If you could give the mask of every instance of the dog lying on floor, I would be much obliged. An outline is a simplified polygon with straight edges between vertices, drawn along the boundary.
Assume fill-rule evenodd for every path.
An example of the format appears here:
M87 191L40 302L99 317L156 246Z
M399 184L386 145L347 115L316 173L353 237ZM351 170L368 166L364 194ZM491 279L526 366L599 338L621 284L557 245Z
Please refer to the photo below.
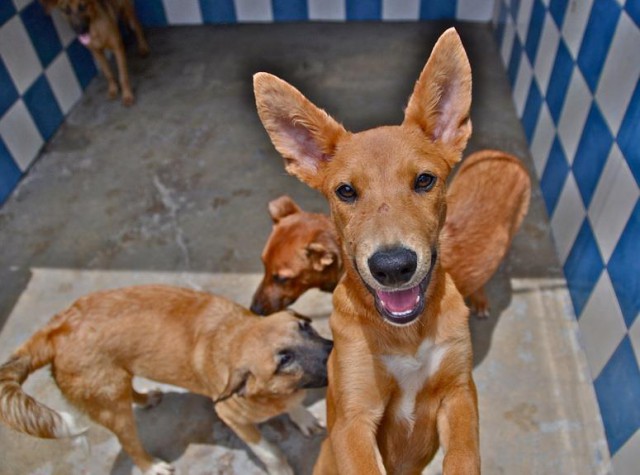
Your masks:
M471 155L464 160L450 184L447 193L447 215L440 239L441 261L443 266L452 277L463 297L468 299L472 314L480 318L489 317L489 305L484 293L484 286L495 272L508 250L512 239L528 210L531 191L531 182L528 172L516 157L497 150L482 150ZM303 293L312 288L332 292L344 272L337 235L328 215L303 211L289 196L282 196L269 203L268 209L273 222L273 228L262 253L262 259L265 271L263 278L252 299L251 309L254 313L265 315L281 310L294 303Z
M306 436L321 429L315 418L302 404L305 394L304 388L323 387L327 382L326 363L333 343L319 336L306 318L283 312L261 319L235 303L212 294L174 287L157 285L132 287L90 294L78 300L70 307L56 316L17 350L0 369L0 419L13 429L43 438L80 437L86 430L78 426L71 415L53 410L39 403L22 391L21 385L31 373L50 363L53 377L66 399L96 422L111 430L118 438L122 447L144 473L161 475L173 473L172 466L149 455L139 442L131 403L149 406L157 404L162 396L157 392L142 394L132 389L132 377L139 376L180 387L213 398L217 414L252 450L271 474L293 474L281 450L262 437L256 425L285 412Z
M111 100L118 96L118 82L122 92L122 103L126 106L131 106L135 99L131 88L124 45L118 24L120 19L134 32L136 39L140 56L148 56L149 48L131 0L40 0L48 11L54 8L59 8L66 17L72 28L78 35L79 41L90 50L108 82L108 96ZM104 50L111 50L114 54L118 71L118 81L116 82Z
M468 321L468 310L453 281L441 266L439 239L446 217L446 180L465 148L471 132L471 68L457 32L452 27L441 35L416 83L400 126L382 126L353 134L303 96L297 89L271 74L259 73L254 76L254 89L259 117L279 153L284 157L286 170L327 197L343 258L344 274L333 294L333 311L329 320L335 344L328 363L327 415L328 433L313 471L317 474L347 473L351 474L420 473L441 445L444 453L443 474L480 474L479 432L477 396L472 374L472 352Z

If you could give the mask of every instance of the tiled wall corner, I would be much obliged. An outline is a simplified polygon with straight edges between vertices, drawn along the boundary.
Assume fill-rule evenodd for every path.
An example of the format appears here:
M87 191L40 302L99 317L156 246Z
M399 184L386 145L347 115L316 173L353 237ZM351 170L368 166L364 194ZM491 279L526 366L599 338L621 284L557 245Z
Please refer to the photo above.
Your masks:
M498 0L493 19L496 38L513 88L514 101L528 139L550 220L557 252L563 266L580 329L582 342L591 370L615 473L619 475L635 473L640 462L640 309L640 64L640 0Z
M23 174L33 162L45 142L49 140L62 122L64 117L81 96L83 90L96 72L90 53L78 43L65 20L55 11L49 16L38 1L2 0L0 4L0 206L14 188Z

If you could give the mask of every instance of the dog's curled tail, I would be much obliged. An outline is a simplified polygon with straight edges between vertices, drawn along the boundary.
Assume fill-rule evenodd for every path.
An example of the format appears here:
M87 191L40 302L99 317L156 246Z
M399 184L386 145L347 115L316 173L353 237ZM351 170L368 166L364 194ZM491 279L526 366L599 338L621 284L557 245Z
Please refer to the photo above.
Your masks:
M78 427L73 416L65 412L58 412L40 403L24 392L21 385L31 373L51 362L55 354L54 346L51 340L52 334L61 328L57 317L50 324L35 334L12 355L9 360L0 367L0 420L15 430L42 438L56 438L75 437L83 434L88 429Z

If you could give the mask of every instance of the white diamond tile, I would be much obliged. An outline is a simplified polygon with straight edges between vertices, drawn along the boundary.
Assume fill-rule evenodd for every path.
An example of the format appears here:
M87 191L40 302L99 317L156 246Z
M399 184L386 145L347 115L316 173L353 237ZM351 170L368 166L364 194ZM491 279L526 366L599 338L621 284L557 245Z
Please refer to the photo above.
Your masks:
M474 21L485 22L491 20L494 7L494 2L490 1L466 0L457 0L456 15L456 19L464 21Z
M54 95L64 115L66 115L74 104L79 100L82 94L82 90L66 53L62 53L54 60L45 73L51 87Z
M629 336L639 368L640 366L640 312L636 317L634 321L629 330Z
M202 18L199 0L163 0L164 8L167 18L168 23L176 25L187 24L202 24Z
M615 247L640 196L640 190L628 165L617 145L614 144L601 175L593 196L588 213L597 242L605 263L608 261Z
M311 20L330 21L344 21L346 18L346 6L345 4L346 0L308 0L308 15Z
M534 67L535 74L542 92L545 96L548 88L549 81L557 51L560 38L560 33L551 16L548 12L546 13Z
M21 10L30 4L33 3L33 0L13 0L13 2L17 10ZM7 0L2 0L5 1Z
M520 63L513 92L514 101L518 117L522 117L527 98L531 84L533 73L531 66L528 59L524 53L523 53L521 57Z
M503 40L501 47L501 53L503 64L508 65L514 43L515 37L515 31L514 24L510 16L506 20L505 24Z
M60 11L59 9L53 9L51 13L51 17L59 37L62 44L65 48L75 39L76 35L73 31L68 21Z
M239 22L269 22L273 21L273 14L271 4L271 0L235 0L236 17Z
M34 49L31 41L18 14L0 28L0 55L15 84L20 94L23 94L39 75L42 71L42 67Z
M579 321L580 336L591 371L592 378L595 379L600 373L626 334L626 325L607 271L604 270L587 302Z
M518 35L520 39L522 44L525 44L527 36L529 25L531 19L531 15L534 3L534 0L521 0L516 22L517 29Z
M11 154L21 170L25 171L33 161L44 142L31 117L27 109L22 100L18 100L0 120L0 135L5 143Z
M551 224L552 232L558 256L563 266L569 254L586 214L579 190L573 174L570 172L567 177L564 187L561 193L554 213L551 220Z
M567 7L562 27L562 36L575 61L578 54L594 0L572 0Z
M596 98L605 119L615 137L617 134L632 95L640 77L640 30L624 11L618 23L603 69L596 93Z
M578 68L574 68L559 121L558 130L559 137L564 149L566 157L569 163L572 164L574 159L583 128L591 106L592 100L592 96L585 80Z
M420 0L383 0L382 5L382 16L383 20L393 20L397 21L408 20L415 20L419 19L420 5Z
M552 146L556 133L554 124L546 103L543 102L533 138L530 148L534 163L534 165L538 178L541 178L547 162L550 150Z
M612 458L613 472L617 475L632 475L638 473L638 454L640 454L640 428L631 437L616 453Z

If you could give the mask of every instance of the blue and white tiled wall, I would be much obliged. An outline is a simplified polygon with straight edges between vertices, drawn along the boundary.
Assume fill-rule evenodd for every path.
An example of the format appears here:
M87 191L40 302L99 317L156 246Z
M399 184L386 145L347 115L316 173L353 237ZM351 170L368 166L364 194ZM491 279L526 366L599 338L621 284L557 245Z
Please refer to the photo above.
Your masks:
M2 203L34 160L42 147L58 128L64 117L81 96L83 90L96 74L96 68L88 50L80 44L66 22L56 11L53 15L47 15L37 0L0 0L0 204Z
M498 0L494 21L498 45L513 88L514 101L529 142L542 192L551 221L552 233L568 284L602 415L615 473L637 473L640 463L640 216L640 0Z

